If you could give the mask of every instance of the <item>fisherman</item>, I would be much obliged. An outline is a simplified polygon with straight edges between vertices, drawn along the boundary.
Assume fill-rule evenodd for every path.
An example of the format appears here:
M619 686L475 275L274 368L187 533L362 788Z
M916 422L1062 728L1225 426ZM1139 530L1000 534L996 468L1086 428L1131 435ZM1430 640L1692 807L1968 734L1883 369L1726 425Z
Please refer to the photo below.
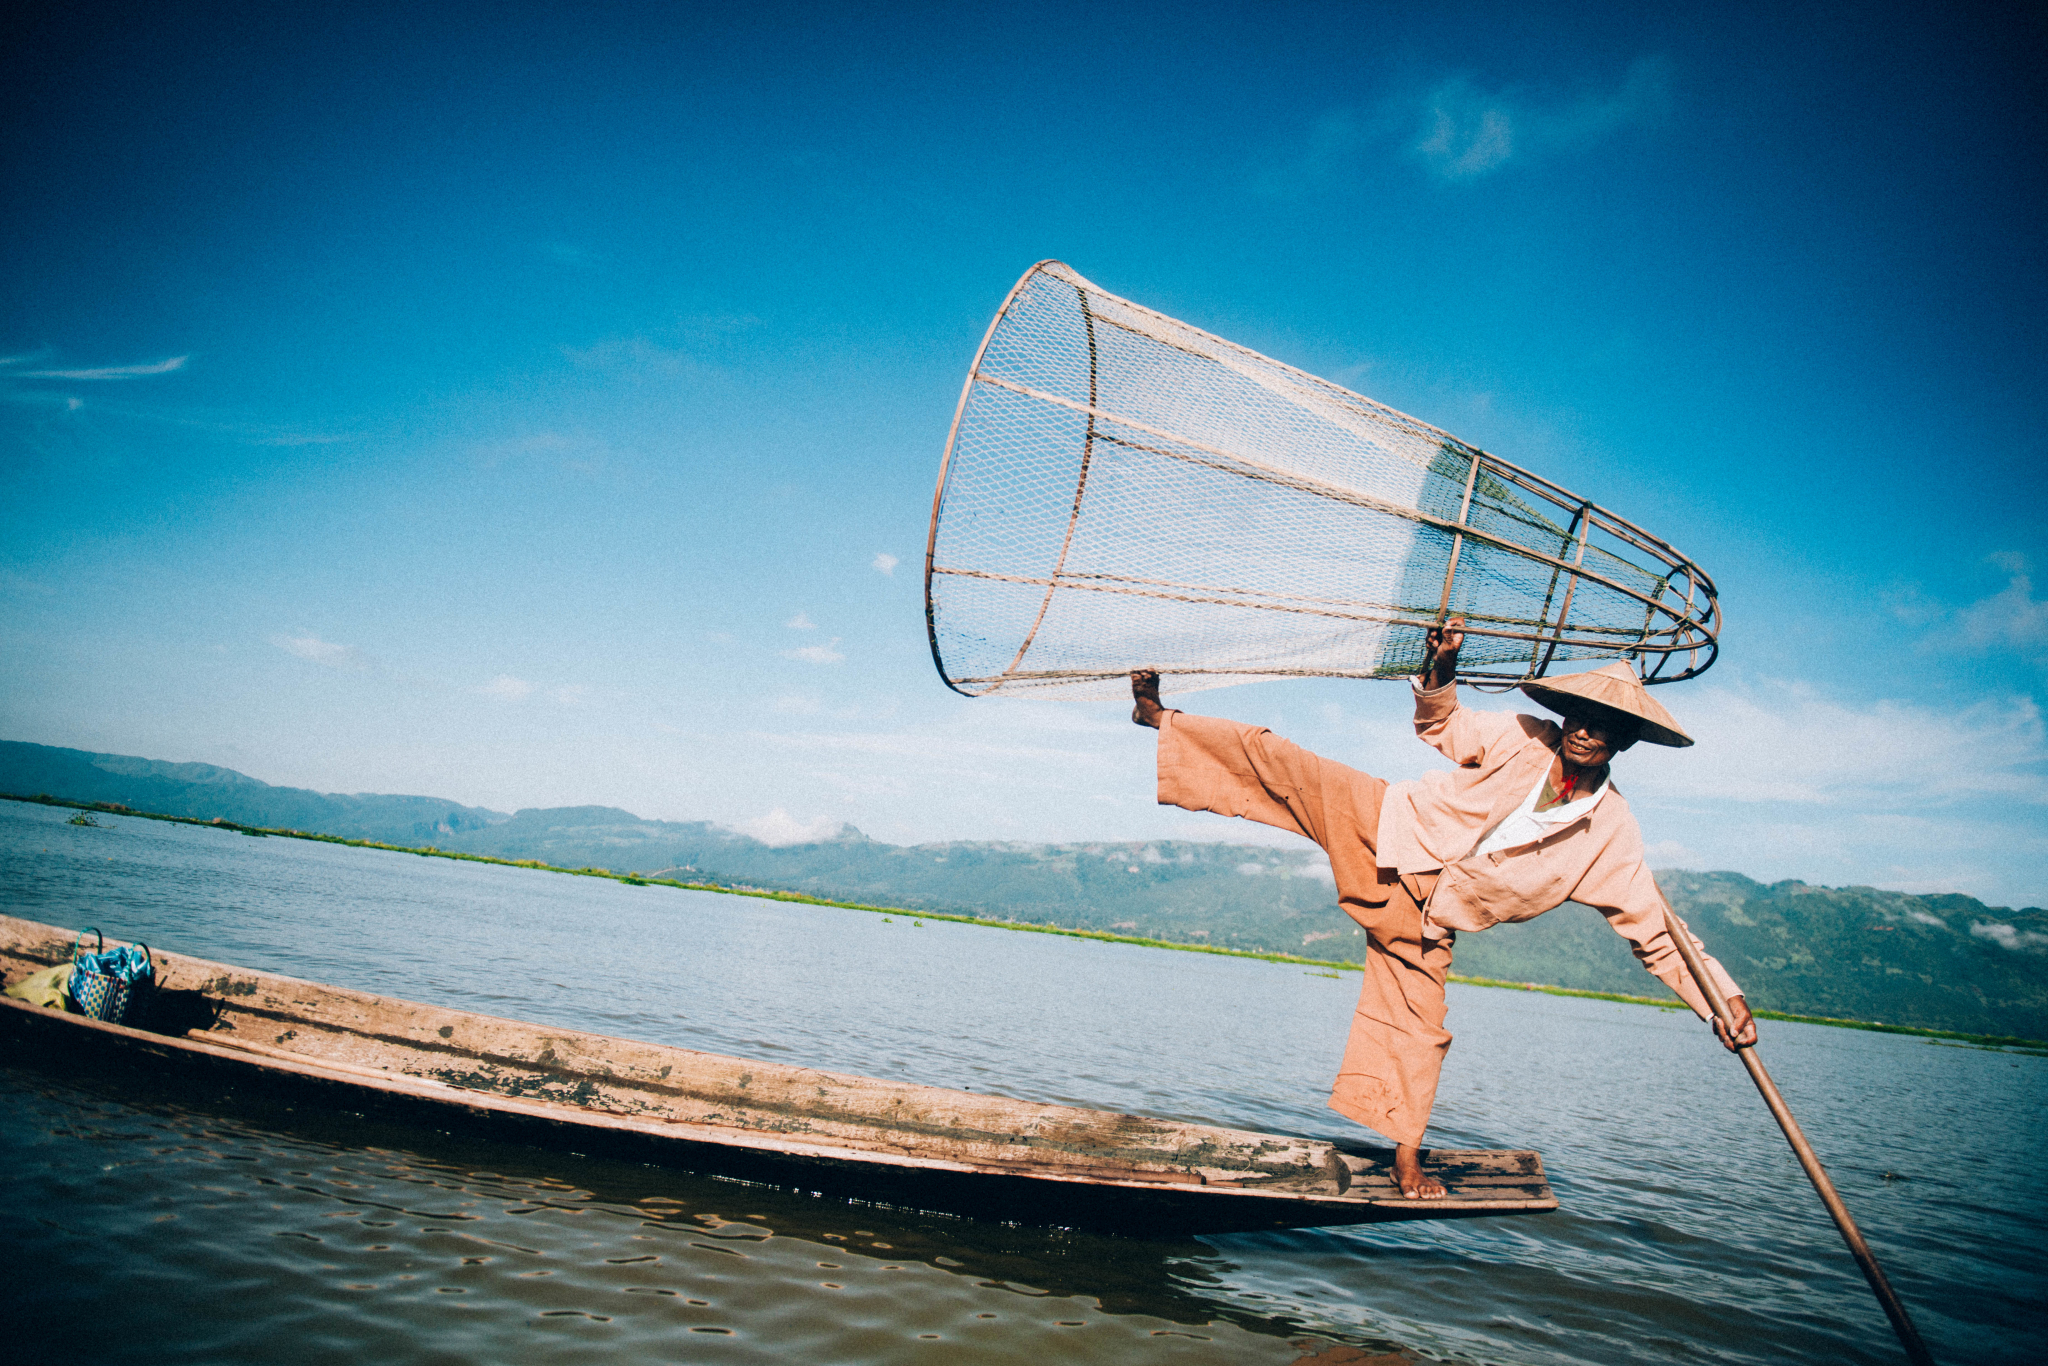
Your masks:
M1532 918L1571 899L1599 910L1644 964L1707 1020L1711 1007L1687 974L1667 928L1664 901L1647 868L1638 824L1609 780L1609 760L1640 740L1679 748L1693 744L1625 663L1521 686L1526 695L1563 718L1561 726L1534 716L1465 709L1456 696L1455 671L1465 621L1456 617L1429 632L1426 668L1414 684L1416 733L1460 767L1392 784L1306 751L1264 729L1162 707L1156 671L1133 672L1134 722L1158 729L1158 802L1259 821L1315 840L1330 857L1341 907L1369 936L1360 998L1329 1104L1333 1109L1396 1140L1395 1179L1408 1199L1443 1199L1446 1187L1421 1169L1420 1150L1451 1035L1444 1028L1446 982L1456 933ZM1731 1051L1758 1037L1740 989L1702 946L1702 958L1733 1011L1734 1034L1715 1019L1715 1033Z

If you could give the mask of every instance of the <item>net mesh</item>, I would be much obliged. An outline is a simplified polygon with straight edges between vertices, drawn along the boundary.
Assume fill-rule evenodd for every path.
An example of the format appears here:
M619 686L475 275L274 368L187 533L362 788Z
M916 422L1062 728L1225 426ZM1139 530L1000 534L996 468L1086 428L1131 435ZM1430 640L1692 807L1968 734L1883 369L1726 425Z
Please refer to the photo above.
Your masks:
M1668 545L1591 503L1386 406L1103 291L1055 261L1030 270L1000 311L969 377L940 477L927 553L926 604L934 658L949 685L966 694L1123 695L1131 668L1156 667L1170 692L1297 676L1400 677L1421 672L1427 627L1452 614L1469 621L1459 676L1506 685L1574 662L1632 658L1651 682L1692 676L1712 662L1718 625L1712 581Z

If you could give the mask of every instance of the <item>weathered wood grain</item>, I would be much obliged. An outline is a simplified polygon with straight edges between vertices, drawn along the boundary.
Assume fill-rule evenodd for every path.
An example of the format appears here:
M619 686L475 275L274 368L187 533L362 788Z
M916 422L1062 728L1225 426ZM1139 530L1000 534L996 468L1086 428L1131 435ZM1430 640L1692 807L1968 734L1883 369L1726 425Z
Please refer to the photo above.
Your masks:
M1445 1201L1406 1201L1392 1184L1390 1154L1341 1150L1328 1142L889 1081L595 1035L411 1002L158 951L160 1001L179 1001L176 1020L118 1027L7 1000L0 1022L12 1058L135 1055L252 1084L346 1088L360 1103L445 1123L454 1115L521 1141L574 1144L583 1152L601 1134L668 1164L709 1172L741 1168L798 1186L922 1208L994 1213L1031 1222L1185 1231L1287 1227L1546 1211L1557 1207L1536 1152L1433 1152L1428 1163L1451 1190ZM72 931L0 915L0 971L8 981L68 958Z

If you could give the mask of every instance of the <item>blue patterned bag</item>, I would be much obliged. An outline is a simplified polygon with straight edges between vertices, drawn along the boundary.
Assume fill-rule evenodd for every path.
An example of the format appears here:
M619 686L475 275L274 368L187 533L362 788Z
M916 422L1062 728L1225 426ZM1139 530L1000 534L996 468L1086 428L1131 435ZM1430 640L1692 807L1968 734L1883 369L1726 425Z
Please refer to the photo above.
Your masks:
M126 1023L131 1014L139 1018L141 1002L155 983L155 969L145 944L107 950L98 928L87 927L96 937L96 951L82 950L83 930L75 943L68 989L74 1004L86 1017L116 1024Z

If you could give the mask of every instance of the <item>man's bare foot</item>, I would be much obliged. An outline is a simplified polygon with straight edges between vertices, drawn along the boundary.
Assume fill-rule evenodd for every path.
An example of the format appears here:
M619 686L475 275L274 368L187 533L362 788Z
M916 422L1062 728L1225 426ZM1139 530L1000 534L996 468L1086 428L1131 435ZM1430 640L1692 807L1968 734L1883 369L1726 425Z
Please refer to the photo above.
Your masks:
M1446 1187L1439 1181L1423 1172L1420 1161L1418 1144L1397 1144L1395 1159L1395 1177L1404 1197L1414 1199L1444 1199L1447 1194Z
M1139 669L1132 671L1131 678L1134 706L1132 716L1134 723L1157 729L1160 724L1160 717L1166 710L1160 700L1159 692L1160 680L1156 670Z

